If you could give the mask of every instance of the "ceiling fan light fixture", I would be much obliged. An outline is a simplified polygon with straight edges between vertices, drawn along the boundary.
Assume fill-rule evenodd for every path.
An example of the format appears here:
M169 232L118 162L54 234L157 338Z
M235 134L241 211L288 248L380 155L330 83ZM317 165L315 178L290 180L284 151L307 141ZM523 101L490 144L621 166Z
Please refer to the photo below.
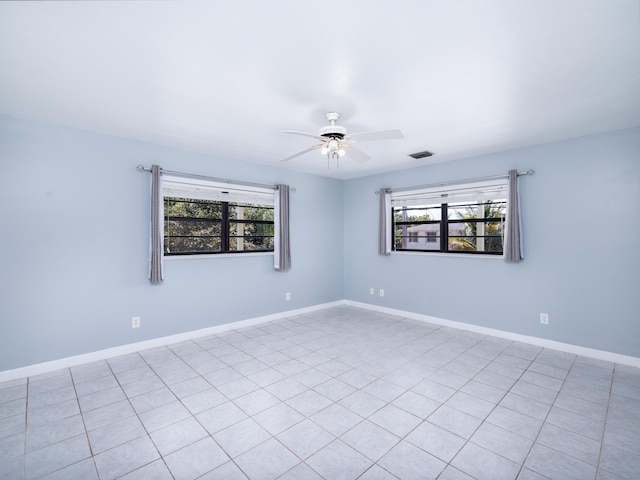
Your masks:
M344 150L344 148L336 138L332 138L326 142L320 151L322 155L330 155L333 157L339 156L342 157L347 153Z

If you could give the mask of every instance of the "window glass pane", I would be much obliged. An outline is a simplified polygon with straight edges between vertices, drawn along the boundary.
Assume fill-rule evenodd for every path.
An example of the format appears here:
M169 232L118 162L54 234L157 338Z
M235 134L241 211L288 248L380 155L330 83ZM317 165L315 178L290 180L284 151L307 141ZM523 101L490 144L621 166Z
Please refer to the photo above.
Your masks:
M476 238L477 222L457 222L448 224L448 249L452 251L476 251Z
M491 253L503 253L503 237L499 236L495 236L493 237L484 237L484 251Z
M484 222L484 236L493 236L504 237L504 227L505 225L503 221L492 221L488 222Z
M454 236L467 235L476 236L476 229L477 225L476 222L450 222L448 225L448 233L450 237Z
M492 253L502 253L503 239L503 230L504 224L500 221L470 221L466 222L449 222L448 229L449 234L448 245L449 250L456 251L472 251Z
M405 221L413 222L422 221L439 221L441 218L441 205L424 205L422 206L398 207L393 209L394 211L394 218L396 222Z
M220 237L165 237L165 253L183 253L187 254L192 253L215 253L221 251L221 241Z
M221 236L221 223L216 221L193 219L168 219L165 223L165 235L170 236L210 236L212 235Z
M174 253L217 252L221 250L221 243L220 239L221 231L221 223L202 219L175 219L165 221L165 253Z
M222 212L221 203L213 201L203 200L172 198L167 197L164 200L165 217L179 217L198 218L221 219Z
M220 202L213 200L205 200L165 197L165 220L164 224L165 244L165 253L169 255L184 254L261 251L274 251L274 210L272 206Z
M466 203L453 203L448 205L448 219L451 220L467 219L500 218L504 218L506 210L506 202L502 201L490 201L483 203L476 203L472 204Z
M440 250L440 223L425 223L423 224L408 224L396 225L395 234L395 249L421 250Z
M243 236L245 237L230 237L230 251L258 251L273 250L274 244L273 237Z
M230 230L230 235L235 236L274 236L274 228L273 224L268 224L244 222L231 222L229 226Z
M448 241L448 249L451 251L476 251L476 237L468 236L449 236Z
M483 218L499 218L504 219L506 216L506 201L494 201L492 202L488 202L484 204L485 213Z
M448 219L451 220L477 218L478 208L478 204L448 204Z
M265 224L238 222L232 222L230 225L230 251L246 251L273 250L273 242L274 228L273 224Z
M248 204L243 204L229 203L229 219L234 220L243 220L266 221L274 222L274 208L271 206L264 206Z

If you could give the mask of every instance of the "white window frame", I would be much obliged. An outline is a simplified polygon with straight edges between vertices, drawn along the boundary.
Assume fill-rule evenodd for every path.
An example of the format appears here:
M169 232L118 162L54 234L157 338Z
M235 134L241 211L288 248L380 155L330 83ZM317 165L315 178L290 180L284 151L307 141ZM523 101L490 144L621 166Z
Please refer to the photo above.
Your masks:
M277 191L272 188L261 187L232 183L217 182L209 180L169 174L162 174L162 201L168 197L174 197L201 200L208 200L235 203L247 203L275 207L275 196ZM179 254L165 255L163 246L163 255L165 259L200 259L205 258L262 256L266 255L273 256L275 251L262 251L258 252L246 251L193 254ZM274 232L278 227L278 216L274 214ZM164 223L164 213L162 217Z
M391 191L390 196L390 225L394 224L393 212L395 208L406 206L433 205L468 202L468 203L485 202L489 200L500 200L506 202L508 209L508 178L498 178L489 180L453 183L425 188L417 188L409 190ZM407 249L397 250L395 243L395 232L391 231L391 253L399 254L461 256L504 258L504 240L502 254L491 254L487 252L450 250L445 251L439 250L417 250Z

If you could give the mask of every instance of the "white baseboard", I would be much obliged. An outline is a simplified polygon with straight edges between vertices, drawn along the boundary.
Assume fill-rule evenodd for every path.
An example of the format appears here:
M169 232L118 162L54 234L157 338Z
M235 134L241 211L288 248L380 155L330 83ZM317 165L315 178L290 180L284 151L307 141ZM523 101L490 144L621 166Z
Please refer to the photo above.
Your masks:
M173 335L125 345L14 369L0 372L0 382L8 381L46 373L83 364L107 359L152 348L163 346L214 334L283 319L291 316L318 311L336 306L347 305L399 316L411 319L459 329L534 345L592 358L608 361L640 368L640 358L555 341L461 322L454 321L417 313L348 300L342 300L333 302L267 315Z
M107 359L152 348L163 346L227 331L252 326L301 314L317 311L336 306L345 305L343 300L307 307L229 323L182 333L124 345L70 357L0 372L0 382L22 378L46 373L83 364Z
M537 337L519 334L506 331L459 322L407 311L379 306L355 301L345 300L344 304L416 320L473 332L496 337L530 344L542 347L601 360L627 365L640 368L640 358L580 346Z

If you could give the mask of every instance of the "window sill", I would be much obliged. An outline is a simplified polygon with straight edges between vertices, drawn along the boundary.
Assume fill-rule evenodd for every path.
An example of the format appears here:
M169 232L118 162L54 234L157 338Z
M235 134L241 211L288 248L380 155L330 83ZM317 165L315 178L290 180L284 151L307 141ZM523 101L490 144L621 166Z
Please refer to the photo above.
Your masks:
M238 253L214 254L192 255L176 255L164 256L164 261L187 260L213 259L218 258L243 258L248 257L269 256L273 256L275 252L252 252L250 253Z
M475 254L459 253L451 254L453 253L433 252L417 251L413 252L409 251L394 251L390 253L393 255L426 256L435 256L451 258L478 258L485 259L504 260L504 254L500 255Z

